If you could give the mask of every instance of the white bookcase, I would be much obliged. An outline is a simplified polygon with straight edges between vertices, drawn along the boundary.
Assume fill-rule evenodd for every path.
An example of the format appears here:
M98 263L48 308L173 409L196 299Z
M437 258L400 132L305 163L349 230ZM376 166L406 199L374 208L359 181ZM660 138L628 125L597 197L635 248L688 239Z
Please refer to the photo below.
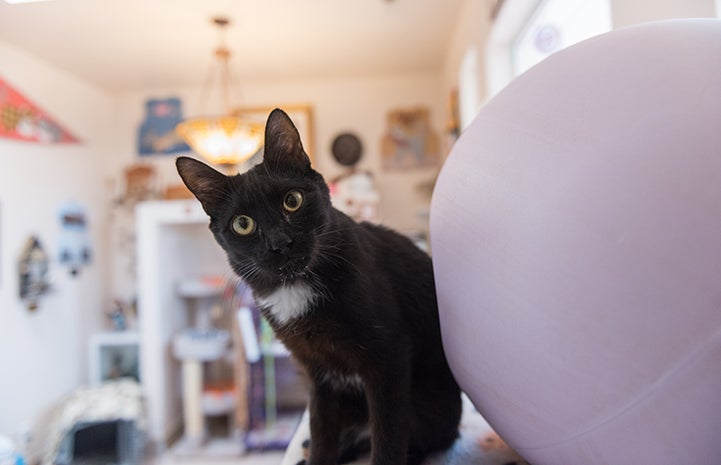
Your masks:
M136 208L139 343L140 347L140 376L147 402L149 439L158 450L164 449L172 436L178 433L182 425L181 365L172 355L171 347L173 334L188 326L186 303L176 292L177 283L184 278L202 275L222 275L229 276L231 272L223 251L217 244L208 228L209 220L198 201L194 200L152 201L140 203Z

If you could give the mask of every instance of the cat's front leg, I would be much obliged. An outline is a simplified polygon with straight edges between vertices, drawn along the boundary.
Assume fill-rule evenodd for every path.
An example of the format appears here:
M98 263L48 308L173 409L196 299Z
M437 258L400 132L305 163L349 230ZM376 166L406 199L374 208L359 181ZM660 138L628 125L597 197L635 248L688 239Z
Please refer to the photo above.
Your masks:
M378 370L371 376L364 381L370 414L372 450L371 465L406 465L410 436L411 394L410 389L410 369L407 364L401 362L387 364L384 370Z
M336 392L326 384L317 381L312 385L310 400L310 424L311 436L309 465L335 465L339 454L339 447L341 424L340 399Z

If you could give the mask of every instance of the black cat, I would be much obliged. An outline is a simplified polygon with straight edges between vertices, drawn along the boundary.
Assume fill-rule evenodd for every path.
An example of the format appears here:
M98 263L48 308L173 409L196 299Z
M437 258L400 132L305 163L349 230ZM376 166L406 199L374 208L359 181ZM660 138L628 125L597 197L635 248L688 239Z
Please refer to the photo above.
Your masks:
M383 227L356 222L331 206L328 187L319 173L313 170L291 119L278 108L268 118L265 135L264 161L243 174L227 176L192 158L178 157L177 168L184 182L202 204L210 219L210 229L225 252L234 271L252 288L257 303L278 336L307 371L311 381L310 419L311 435L310 465L331 465L353 457L354 453L370 446L373 465L419 464L427 454L448 448L457 437L461 408L460 390L448 366L442 347L431 259L405 237Z

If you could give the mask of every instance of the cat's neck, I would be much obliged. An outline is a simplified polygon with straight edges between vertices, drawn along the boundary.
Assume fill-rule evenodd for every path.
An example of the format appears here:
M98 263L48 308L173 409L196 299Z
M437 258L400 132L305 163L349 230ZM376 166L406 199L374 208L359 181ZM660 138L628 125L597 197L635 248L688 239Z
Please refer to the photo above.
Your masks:
M256 296L256 301L259 307L263 309L271 315L275 323L282 326L287 324L294 320L303 316L312 310L315 305L322 294L309 283L304 280L299 279L289 284L282 284L273 291L266 295Z
M306 275L290 281L284 281L254 289L257 304L269 314L277 325L283 326L311 312L322 301L332 300L333 296L327 284L340 281L345 277L358 272L354 262L360 249L358 242L357 232L360 227L355 221L340 211L333 208L323 229L317 233L318 252Z

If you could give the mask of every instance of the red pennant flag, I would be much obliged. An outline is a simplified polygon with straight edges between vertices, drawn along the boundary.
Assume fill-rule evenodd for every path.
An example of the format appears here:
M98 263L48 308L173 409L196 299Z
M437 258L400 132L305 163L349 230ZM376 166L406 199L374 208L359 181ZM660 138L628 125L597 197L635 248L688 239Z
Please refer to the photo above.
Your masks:
M25 141L43 143L78 143L79 139L65 129L45 112L14 89L0 77L0 137L15 139Z

